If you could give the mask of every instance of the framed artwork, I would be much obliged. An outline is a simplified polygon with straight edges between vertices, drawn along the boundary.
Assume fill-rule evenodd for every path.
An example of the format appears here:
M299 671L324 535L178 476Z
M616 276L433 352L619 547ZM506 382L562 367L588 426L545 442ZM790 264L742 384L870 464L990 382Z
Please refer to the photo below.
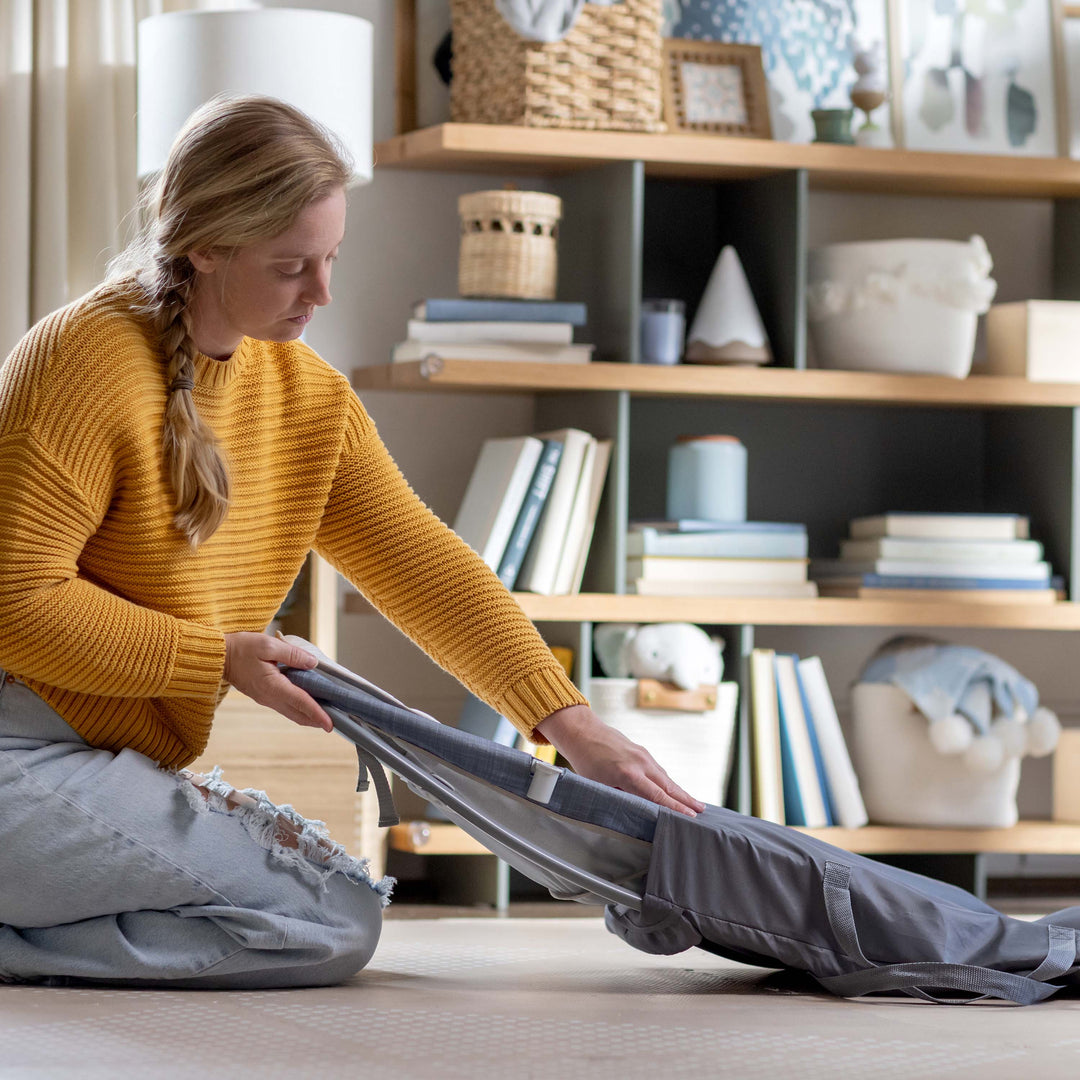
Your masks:
M917 150L1052 156L1066 152L1068 145L1067 94L1065 87L1062 10L1059 0L1012 0L1008 3L988 5L980 0L892 0L893 62L901 140L906 148Z
M663 81L664 115L669 131L690 132L765 138L772 138L766 84L759 46L672 39L665 39L663 45Z
M663 35L677 38L760 46L766 80L773 138L791 142L811 142L815 131L810 114L813 109L851 107L849 92L857 76L853 64L856 50L880 43L884 54L889 40L888 0L663 0ZM892 123L888 103L875 112L874 120L888 130Z

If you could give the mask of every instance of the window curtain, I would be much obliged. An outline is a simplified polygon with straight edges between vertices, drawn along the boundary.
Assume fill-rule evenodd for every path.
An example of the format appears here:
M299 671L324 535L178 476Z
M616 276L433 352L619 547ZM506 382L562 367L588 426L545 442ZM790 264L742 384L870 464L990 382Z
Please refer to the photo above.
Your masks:
M135 142L136 85L135 64L137 20L174 9L260 7L248 0L45 0L0 0L0 362L34 321L93 287L102 277L108 259L119 250L136 199Z

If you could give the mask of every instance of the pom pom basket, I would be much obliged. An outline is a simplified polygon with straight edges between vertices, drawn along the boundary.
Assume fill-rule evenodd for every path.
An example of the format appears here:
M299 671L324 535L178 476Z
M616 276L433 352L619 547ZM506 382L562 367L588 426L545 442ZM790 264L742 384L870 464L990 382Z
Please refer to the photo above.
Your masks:
M453 78L451 86L451 119L457 122L513 124L555 128L613 129L648 132L663 131L661 80L661 0L626 0L609 6L586 3L571 30L559 42L543 43L521 38L498 12L493 0L450 0L453 41Z

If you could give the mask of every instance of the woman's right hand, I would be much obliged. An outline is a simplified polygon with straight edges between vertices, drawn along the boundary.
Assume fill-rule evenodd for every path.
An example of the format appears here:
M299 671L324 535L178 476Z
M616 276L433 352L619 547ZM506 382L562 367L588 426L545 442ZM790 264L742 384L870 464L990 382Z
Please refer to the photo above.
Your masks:
M277 664L303 669L313 668L318 661L310 653L286 642L261 633L239 632L225 635L226 650L224 676L227 682L251 699L280 713L297 724L321 728L328 732L333 730L333 724L329 716L310 695L295 685L279 671Z

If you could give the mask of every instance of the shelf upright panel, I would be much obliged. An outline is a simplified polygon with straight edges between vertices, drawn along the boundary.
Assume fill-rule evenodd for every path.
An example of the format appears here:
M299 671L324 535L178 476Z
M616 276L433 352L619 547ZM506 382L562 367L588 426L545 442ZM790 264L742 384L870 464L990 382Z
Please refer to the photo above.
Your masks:
M620 161L553 179L550 188L564 199L559 241L559 295L567 299L584 298L589 306L589 324L578 336L597 345L596 359L634 364L639 361L642 284L645 175L642 161ZM565 394L538 403L537 416L551 421L552 426L576 425L613 441L608 477L595 529L584 585L586 591L625 592L625 535L629 502L629 393L617 390L599 395Z
M558 254L558 297L563 300L585 300L589 308L588 326L575 330L575 339L596 344L594 359L637 362L639 353L644 167L640 161L620 161L549 179L548 189L563 199L563 217L559 225Z
M1055 300L1080 300L1080 197L1058 197L1054 203L1053 252L1052 269ZM1059 544L1055 555L1060 561L1054 569L1063 570L1068 574L1068 597L1075 602L1080 596L1080 482L1080 409L1067 409L1071 422L1070 456L1071 472L1066 485L1059 492L1063 506L1058 507L1058 513L1067 523L1067 544ZM1064 441L1067 432L1058 437Z
M750 625L741 625L733 628L736 635L738 696L733 767L734 775L734 809L743 814L749 815L752 811L752 720L750 682L750 657L754 647L754 627Z

